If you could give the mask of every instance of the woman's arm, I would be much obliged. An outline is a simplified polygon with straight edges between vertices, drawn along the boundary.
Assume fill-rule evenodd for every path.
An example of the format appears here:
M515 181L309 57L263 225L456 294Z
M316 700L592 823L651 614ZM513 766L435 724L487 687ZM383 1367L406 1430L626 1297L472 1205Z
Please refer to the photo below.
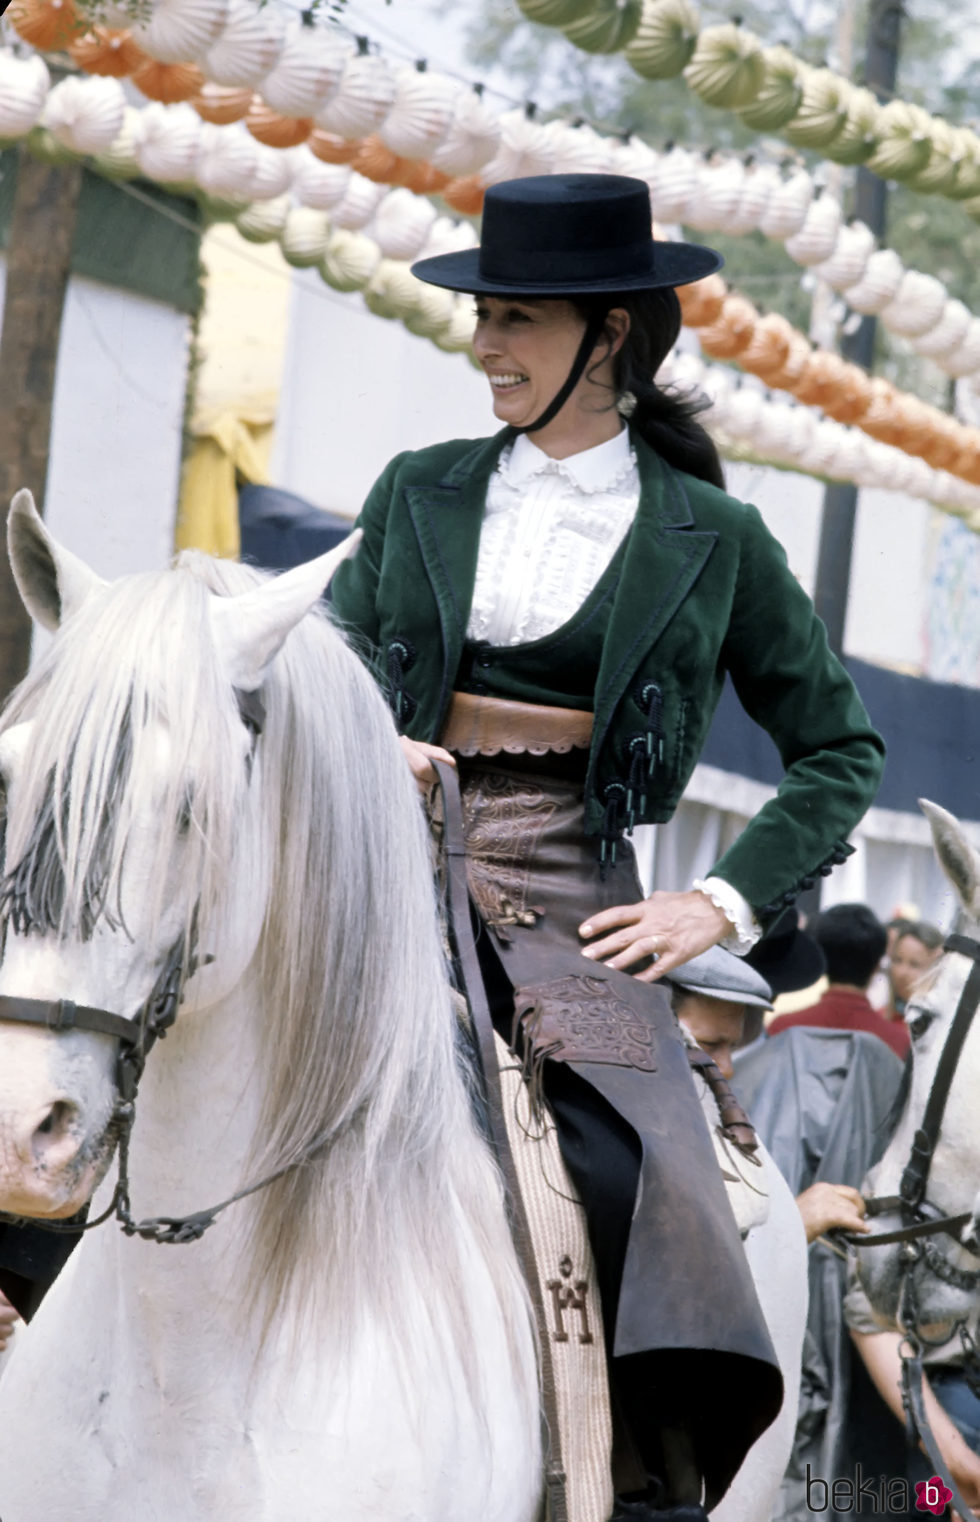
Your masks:
M970 1448L950 1417L939 1403L926 1377L923 1381L923 1395L926 1413L940 1452L964 1498L972 1508L974 1516L980 1516L980 1458ZM903 1337L897 1332L864 1333L851 1329L851 1337L878 1391L897 1418L904 1424L905 1418L902 1397L901 1364L900 1349Z

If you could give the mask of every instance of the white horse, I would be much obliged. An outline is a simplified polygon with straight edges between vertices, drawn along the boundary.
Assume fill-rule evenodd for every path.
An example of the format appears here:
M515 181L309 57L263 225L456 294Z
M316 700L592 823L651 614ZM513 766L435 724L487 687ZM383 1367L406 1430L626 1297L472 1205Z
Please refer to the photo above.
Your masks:
M52 541L23 493L12 515L12 558L25 602L42 624L63 626L5 715L0 752L8 796L6 933L0 995L73 1001L135 1018L174 946L192 942L214 960L189 979L178 1022L150 1059L138 1096L130 1167L135 1212L193 1212L294 1161L301 1165L239 1205L193 1247L131 1241L110 1226L87 1235L12 1356L0 1384L0 1516L7 1522L489 1522L531 1522L539 1510L541 1462L534 1334L495 1167L472 1119L454 1048L455 1028L438 931L424 821L386 709L369 676L315 605L339 556L330 555L258 587L252 571L192 556L176 570L105 585ZM53 1219L72 1215L89 1197L108 1165L116 1045L104 1035L3 1023L0 1053L0 1209ZM269 720L259 745L242 721L234 694L262 687Z
M7 1361L0 1387L0 1518L20 1522L533 1522L542 1506L542 1459L533 1319L508 1230L499 1176L471 1116L437 925L427 838L410 775L376 686L316 605L338 553L269 581L237 565L184 555L176 568L107 585L53 540L23 493L11 514L11 553L19 588L34 617L57 633L0 723L0 767L7 793L4 959L0 968L0 1209L52 1221L72 1216L94 1192L93 1217L112 1195L106 1175L118 1130L115 1040L88 1030L52 1031L3 1019L3 1000L71 1001L137 1020L165 971L182 960L187 978L178 1021L151 1055L139 1089L129 1158L133 1214L180 1216L208 1206L273 1173L276 1181L236 1204L193 1246L131 1240L109 1224L88 1233ZM776 1189L774 1219L759 1229L753 1269L791 1392L783 1420L759 1441L718 1514L733 1522L761 1522L788 1454L805 1301L786 1273L803 1232L787 1191ZM268 718L256 744L254 707L240 698L261 688Z
M926 1184L925 1199L941 1216L973 1215L961 1232L931 1236L926 1255L912 1268L901 1244L858 1247L858 1277L884 1327L896 1325L903 1277L911 1275L920 1331L931 1341L944 1341L961 1321L975 1338L980 1310L980 1286L966 1287L980 1269L980 1129L977 1125L977 1094L980 1089L980 1017L973 1017L955 1067ZM912 1068L905 1106L886 1152L864 1182L863 1192L883 1200L898 1196L903 1174L911 1158L916 1133L922 1122L939 1063L965 984L974 964L973 957L952 949L928 970L913 993L906 1015L912 1034ZM929 821L939 862L957 893L961 908L959 930L967 939L980 937L980 857L953 816L927 800L920 803ZM879 1214L873 1221L874 1231L884 1234L903 1225L899 1210ZM928 1256L937 1255L956 1272L945 1278L930 1267ZM964 1283L949 1282L963 1275Z

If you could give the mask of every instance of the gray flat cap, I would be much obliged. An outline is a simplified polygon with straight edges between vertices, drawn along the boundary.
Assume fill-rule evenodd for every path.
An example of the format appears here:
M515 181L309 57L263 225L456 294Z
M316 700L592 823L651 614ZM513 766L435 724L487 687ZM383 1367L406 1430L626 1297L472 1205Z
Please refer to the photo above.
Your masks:
M772 992L766 980L744 960L716 945L665 975L664 980L681 989L731 1002L767 1008L773 1004Z

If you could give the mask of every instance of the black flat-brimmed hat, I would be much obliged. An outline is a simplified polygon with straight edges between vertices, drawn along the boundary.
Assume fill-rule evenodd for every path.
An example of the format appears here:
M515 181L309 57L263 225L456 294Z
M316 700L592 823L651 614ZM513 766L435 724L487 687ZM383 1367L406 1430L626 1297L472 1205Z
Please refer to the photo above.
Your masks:
M555 297L648 290L688 284L716 271L724 261L716 251L696 244L653 240L649 190L645 182L630 177L602 174L568 174L522 178L498 183L487 190L484 203L481 244L477 248L426 258L412 265L412 273L425 282L465 293Z

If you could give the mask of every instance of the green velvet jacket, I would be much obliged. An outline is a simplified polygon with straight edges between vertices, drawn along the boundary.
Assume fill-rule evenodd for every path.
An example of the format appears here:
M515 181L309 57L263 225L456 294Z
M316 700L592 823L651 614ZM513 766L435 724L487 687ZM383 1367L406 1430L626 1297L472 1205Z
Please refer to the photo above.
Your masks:
M670 819L698 760L727 672L747 713L773 738L785 769L784 782L713 869L742 893L765 925L815 877L849 854L844 839L871 803L880 778L884 749L847 673L828 649L825 630L756 509L666 465L639 437L634 438L641 482L640 505L623 553L602 649L594 695L594 730L586 780L585 829L592 836L625 827L638 749L650 754L652 710L656 708L650 776L644 778L645 822ZM365 535L356 555L340 567L333 581L334 610L381 675L394 669L403 688L402 727L412 738L434 742L441 731L463 655L487 485L510 430L487 440L453 441L396 457L376 482L358 519Z

